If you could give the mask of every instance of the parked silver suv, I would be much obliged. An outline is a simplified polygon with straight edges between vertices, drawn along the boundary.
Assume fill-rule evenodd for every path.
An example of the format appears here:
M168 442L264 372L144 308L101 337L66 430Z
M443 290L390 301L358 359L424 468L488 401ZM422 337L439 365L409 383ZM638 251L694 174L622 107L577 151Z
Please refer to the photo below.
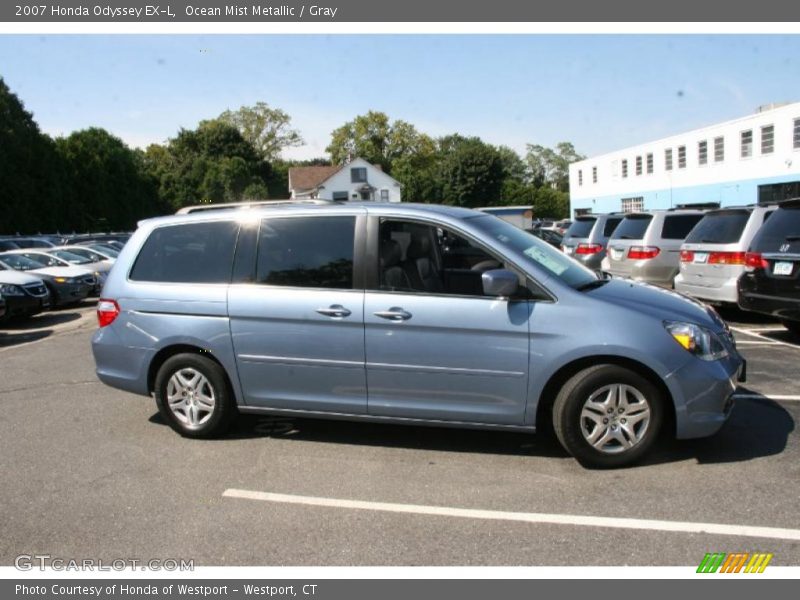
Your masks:
M745 271L746 253L754 237L765 221L778 207L774 206L761 206L732 207L708 212L694 228L681 246L680 261L680 272L675 279L675 289L700 299L713 302L738 303L737 281Z
M99 378L109 385L140 394L153 394L164 419L179 433L193 438L220 435L237 412L262 413L425 425L533 431L550 419L564 448L587 466L622 466L643 457L668 419L679 439L711 435L724 424L733 406L732 394L744 366L729 331L713 310L675 293L599 275L530 234L491 215L460 208L410 204L346 203L321 206L303 205L203 212L144 221L126 244L106 282L98 308L99 329L91 342Z
M615 276L628 278L669 288L673 288L673 281L679 270L681 245L688 234L704 215L704 211L689 209L667 209L628 214L617 227L608 242L607 253L601 264L603 269Z
M562 244L563 251L568 255L578 260L591 269L599 269L603 259L606 255L606 248L610 237L625 215L621 213L608 213L610 214L588 215L578 216L566 232Z

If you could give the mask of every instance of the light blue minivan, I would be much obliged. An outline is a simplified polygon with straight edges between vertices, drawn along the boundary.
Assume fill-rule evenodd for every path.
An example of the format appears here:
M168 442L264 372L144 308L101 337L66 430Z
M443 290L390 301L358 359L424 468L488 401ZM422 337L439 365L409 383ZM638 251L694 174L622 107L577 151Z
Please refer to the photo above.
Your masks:
M736 381L744 379L744 362L726 325L712 309L674 292L627 280L604 278L531 235L491 215L466 209L431 205L364 203L297 204L211 210L143 221L124 248L106 282L98 306L99 327L92 344L99 378L110 386L154 397L164 418L181 435L200 438L220 435L238 412L442 426L533 431L550 422L563 446L586 467L626 466L644 456L662 429L680 438L708 437L722 426L731 412Z

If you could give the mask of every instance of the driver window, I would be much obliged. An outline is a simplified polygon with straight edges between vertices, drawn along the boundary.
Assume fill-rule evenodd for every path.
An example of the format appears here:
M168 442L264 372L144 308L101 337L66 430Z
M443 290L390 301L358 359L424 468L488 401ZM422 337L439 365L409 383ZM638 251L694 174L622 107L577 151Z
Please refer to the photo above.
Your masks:
M384 291L397 291L465 296L484 296L481 275L485 270L508 268L502 262L494 258L480 246L458 234L443 228L410 221L382 219L380 223L379 248L380 289Z

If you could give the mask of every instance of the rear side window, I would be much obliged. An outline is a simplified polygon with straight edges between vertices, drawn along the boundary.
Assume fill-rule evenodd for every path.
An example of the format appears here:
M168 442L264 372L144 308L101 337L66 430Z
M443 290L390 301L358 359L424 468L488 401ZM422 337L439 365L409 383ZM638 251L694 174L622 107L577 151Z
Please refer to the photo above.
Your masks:
M767 221L762 225L753 241L752 248L760 252L772 252L779 251L783 247L784 251L793 253L800 252L800 207L796 208L781 208L773 212Z
M666 215L663 226L661 238L665 239L683 240L698 222L703 218L703 214L692 214L690 215Z
M565 235L565 237L572 237L585 238L589 237L591 231L596 221L593 217L588 219L579 219L572 223Z
M192 223L156 228L150 235L139 254L130 275L131 280L140 281L186 283L228 283L230 279L238 226L235 221L217 221L215 222Z
M750 217L751 212L743 210L708 213L692 230L686 239L686 243L699 243L726 244L738 242Z
M607 238L611 236L614 232L617 227L622 220L621 216L614 218L608 218L605 223L603 231L603 236Z
M614 239L632 239L637 240L643 238L648 227L652 219L651 215L638 215L624 218L612 235Z
M262 221L258 244L256 277L258 283L280 286L337 289L351 289L353 285L353 269L355 217L349 216L315 217L266 219Z

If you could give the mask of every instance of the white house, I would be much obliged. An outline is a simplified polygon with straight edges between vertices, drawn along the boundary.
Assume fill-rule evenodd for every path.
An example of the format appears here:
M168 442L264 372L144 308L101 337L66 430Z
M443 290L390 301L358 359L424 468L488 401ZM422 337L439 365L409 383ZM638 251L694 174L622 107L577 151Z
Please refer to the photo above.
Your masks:
M682 203L717 202L724 206L754 204L800 196L800 102L782 105L769 105L748 116L586 159L569 165L571 214L670 208Z
M289 190L291 199L361 200L396 202L401 202L401 187L400 183L382 171L382 169L360 158L356 158L344 165L296 167L289 169Z

